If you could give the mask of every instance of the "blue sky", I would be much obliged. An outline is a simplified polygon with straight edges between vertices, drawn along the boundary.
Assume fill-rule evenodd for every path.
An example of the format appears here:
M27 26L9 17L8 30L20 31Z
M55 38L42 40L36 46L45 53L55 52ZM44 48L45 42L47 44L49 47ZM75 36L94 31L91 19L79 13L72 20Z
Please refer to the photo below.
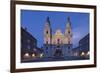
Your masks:
M29 32L36 38L38 43L38 47L41 47L43 44L43 39L44 35L43 34L44 26L46 22L46 18L49 17L51 24L52 30L52 34L54 34L57 29L61 29L62 31L62 33L64 33L66 24L67 24L67 18L70 17L71 24L72 28L73 38L73 45L74 47L78 46L78 43L80 39L89 33L89 13L85 13L73 12L59 12L51 11L53 12L49 11L42 11L26 10L21 10L21 25L24 29L26 27L28 32Z

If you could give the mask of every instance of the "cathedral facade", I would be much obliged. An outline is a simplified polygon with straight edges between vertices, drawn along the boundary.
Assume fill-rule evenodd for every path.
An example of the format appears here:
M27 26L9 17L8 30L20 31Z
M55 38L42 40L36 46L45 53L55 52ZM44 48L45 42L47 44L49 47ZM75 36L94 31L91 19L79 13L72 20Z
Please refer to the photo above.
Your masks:
M44 49L45 57L63 57L71 55L72 43L72 30L70 18L68 16L67 23L65 25L65 31L63 34L60 29L57 29L55 32L55 34L52 34L52 30L50 21L49 17L47 17L46 22L44 28L44 43L43 47Z

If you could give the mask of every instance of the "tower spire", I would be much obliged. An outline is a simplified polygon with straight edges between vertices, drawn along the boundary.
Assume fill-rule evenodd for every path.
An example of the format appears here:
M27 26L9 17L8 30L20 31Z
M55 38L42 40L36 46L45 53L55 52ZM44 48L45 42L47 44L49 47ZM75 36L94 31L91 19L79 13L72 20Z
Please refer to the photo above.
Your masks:
M65 37L67 38L65 38L67 43L70 44L72 39L72 30L70 18L69 16L67 19L67 22L65 32Z
M70 23L70 17L67 18Z
M46 18L46 23L44 29L44 43L47 44L51 44L52 31L51 29L49 17Z
M71 24L70 17L67 18L67 23L66 27L69 28L70 27L71 29Z
M48 16L47 17L46 21L50 26L50 20Z

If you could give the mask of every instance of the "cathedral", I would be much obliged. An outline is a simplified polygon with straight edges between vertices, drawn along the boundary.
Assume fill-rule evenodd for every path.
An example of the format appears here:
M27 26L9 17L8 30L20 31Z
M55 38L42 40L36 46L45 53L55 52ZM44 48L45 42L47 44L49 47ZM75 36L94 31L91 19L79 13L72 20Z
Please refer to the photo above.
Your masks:
M49 17L47 17L44 27L44 44L43 45L45 57L61 57L70 56L71 55L72 45L73 45L72 42L72 38L73 34L72 36L72 31L71 22L69 16L67 19L67 23L65 25L65 31L63 34L60 29L57 29L53 35L52 33L52 29Z

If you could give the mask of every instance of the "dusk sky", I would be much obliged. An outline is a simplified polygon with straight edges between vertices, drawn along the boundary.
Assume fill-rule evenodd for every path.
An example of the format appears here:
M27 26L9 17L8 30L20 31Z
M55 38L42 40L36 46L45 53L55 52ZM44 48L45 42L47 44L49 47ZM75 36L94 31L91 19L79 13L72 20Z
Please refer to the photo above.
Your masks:
M43 36L44 26L46 22L46 18L49 17L51 23L52 33L53 35L57 29L61 29L62 33L64 34L66 23L67 25L67 18L70 17L71 24L72 28L73 38L73 46L75 47L79 46L78 45L79 40L89 33L89 13L85 13L73 12L59 12L51 11L53 12L49 11L42 11L26 10L21 10L21 25L23 28L27 28L27 31L31 34L36 38L38 43L38 47L41 47L42 46L44 41L43 40L44 34Z

